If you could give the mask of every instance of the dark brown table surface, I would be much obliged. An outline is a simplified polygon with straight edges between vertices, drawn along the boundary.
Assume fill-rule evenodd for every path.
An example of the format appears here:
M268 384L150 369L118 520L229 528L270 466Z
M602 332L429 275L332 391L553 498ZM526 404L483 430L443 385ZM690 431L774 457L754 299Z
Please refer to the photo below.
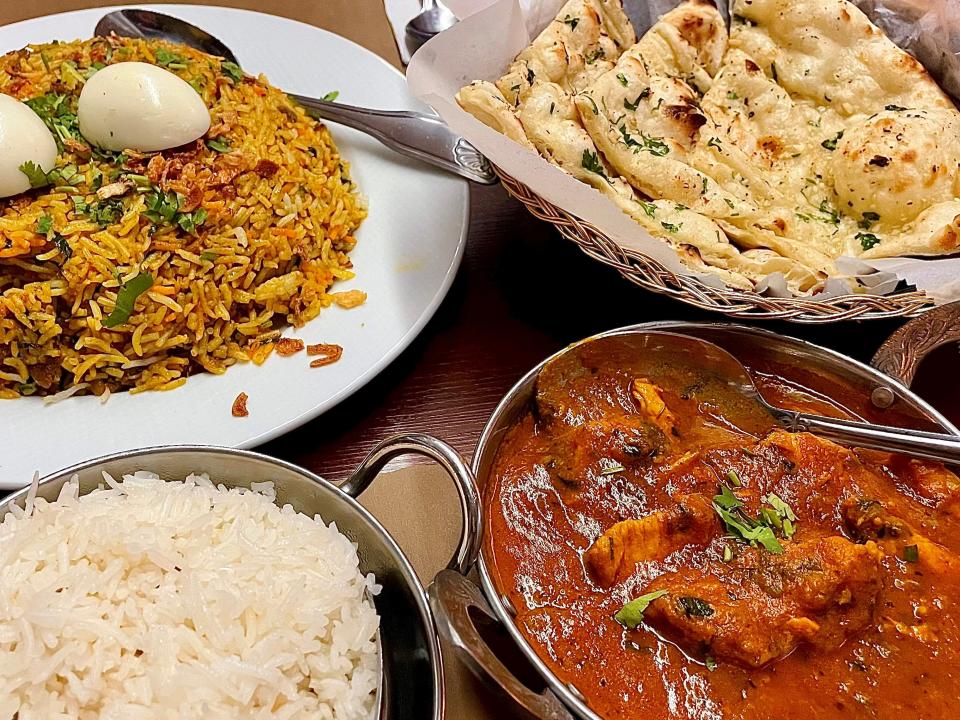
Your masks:
M536 220L500 187L474 187L471 193L471 223L465 257L451 291L419 338L376 379L334 410L262 448L266 453L294 461L334 479L346 476L376 441L394 433L415 431L436 434L470 456L484 424L501 397L534 364L572 341L617 326L661 320L725 321L723 316L705 312L634 286L611 269L593 261L546 223ZM903 321L856 321L830 325L810 326L780 322L764 322L761 326L818 343L865 361ZM960 392L954 389L951 370L957 366L957 348L945 346L925 363L914 387L954 421L960 420Z

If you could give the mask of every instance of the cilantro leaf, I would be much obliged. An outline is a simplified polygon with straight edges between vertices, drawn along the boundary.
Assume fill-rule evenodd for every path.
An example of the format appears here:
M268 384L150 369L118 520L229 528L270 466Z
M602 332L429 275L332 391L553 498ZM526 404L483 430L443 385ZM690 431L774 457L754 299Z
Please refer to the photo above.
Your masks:
M221 72L234 82L240 82L244 77L244 73L240 67L240 66L235 63L227 61L223 61L221 64Z
M334 90L325 94L321 99L322 101L327 102L334 102L338 98L339 94L339 90Z
M103 320L103 325L108 328L112 328L127 322L134 309L136 300L153 286L153 277L148 273L141 273L125 283L118 292L114 309L107 318Z
M821 142L822 147L828 150L832 151L836 149L838 141L842 138L844 134L844 130L840 130L834 137L826 139Z
M872 248L881 242L881 239L876 235L872 233L865 233L861 232L856 234L855 239L859 241L863 250L865 251Z
M30 160L20 165L18 169L27 177L31 188L37 188L46 186L50 184L50 180L46 172L44 172L40 166Z
M615 620L628 629L634 629L642 623L643 619L643 614L652 602L669 594L666 590L658 590L638 597L625 604L614 616Z
M158 65L172 69L186 69L187 66L185 58L165 48L161 48L157 50L155 57Z
M224 153L228 153L232 151L231 146L227 143L223 141L216 139L207 140L206 145L211 149L217 152Z
M862 229L869 229L874 224L880 220L880 215L874 212L869 211L862 213L862 219L858 222L858 226Z
M51 229L53 224L53 218L49 215L45 214L38 219L36 225L36 233L43 235L47 235Z
M761 545L768 551L774 554L780 554L784 552L782 545L778 541L772 528L761 521L750 517L743 510L743 504L727 485L722 485L720 494L713 498L713 508L723 522L728 533L736 539L754 546Z
M715 612L714 608L704 600L698 597L688 596L682 596L677 598L677 603L687 617L707 617L712 616Z
M584 150L582 156L582 167L590 172L597 174L606 179L606 176L604 168L596 152L592 152L588 150Z
M646 202L642 200L638 200L639 205L640 204L646 215L652 218L655 217L656 209L656 205L653 203Z
M86 144L79 131L79 121L77 115L72 111L69 96L56 93L49 93L26 100L25 102L44 122L54 135L59 149L63 149L64 140L71 139Z

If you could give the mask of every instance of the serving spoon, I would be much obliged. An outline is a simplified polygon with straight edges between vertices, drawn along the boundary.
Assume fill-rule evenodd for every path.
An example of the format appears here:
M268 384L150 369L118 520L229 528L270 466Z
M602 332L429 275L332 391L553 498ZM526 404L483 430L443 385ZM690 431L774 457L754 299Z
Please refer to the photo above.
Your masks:
M370 135L397 152L443 169L480 184L496 184L497 176L484 156L466 140L456 134L437 116L411 111L389 111L357 107L291 93L290 97L305 108L311 116L345 125ZM239 65L235 54L216 37L184 20L145 9L122 9L106 14L96 25L95 36L108 36L113 33L123 37L163 40L188 46Z
M809 432L845 445L888 451L953 464L960 463L960 437L952 435L894 427L828 417L781 408L769 403L760 393L746 367L730 353L715 344L696 337L672 333L654 331L608 336L573 346L566 352L575 351L587 344L615 339L626 346L631 355L639 358L646 367L673 367L682 364L703 372L705 377L724 385L742 400L773 419L777 425L791 432Z

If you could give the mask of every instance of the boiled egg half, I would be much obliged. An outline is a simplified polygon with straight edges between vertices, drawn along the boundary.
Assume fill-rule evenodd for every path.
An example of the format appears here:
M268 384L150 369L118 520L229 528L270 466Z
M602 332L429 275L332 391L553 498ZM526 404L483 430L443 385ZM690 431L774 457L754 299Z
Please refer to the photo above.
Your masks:
M6 94L0 94L0 197L7 197L19 194L30 189L31 185L28 177L21 169L27 162L37 166L44 172L49 172L54 167L58 151L53 135L38 115L26 104Z
M138 62L122 62L107 66L94 74L85 84L79 97L78 112L80 132L90 142L101 148L112 151L131 149L146 152L165 150L192 142L205 134L210 126L210 114L203 100L193 87L173 73L154 65Z

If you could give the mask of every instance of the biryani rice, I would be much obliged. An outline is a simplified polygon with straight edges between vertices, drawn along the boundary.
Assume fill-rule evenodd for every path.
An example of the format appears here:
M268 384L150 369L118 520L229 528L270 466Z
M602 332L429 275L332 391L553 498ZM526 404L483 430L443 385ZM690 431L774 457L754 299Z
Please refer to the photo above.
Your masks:
M195 372L221 373L236 362L265 359L284 325L301 326L337 300L335 282L353 277L349 255L367 208L326 128L261 78L244 77L234 66L190 48L154 41L97 37L86 41L31 46L0 58L0 91L23 100L62 96L68 122L86 78L103 65L123 61L140 61L164 65L196 88L211 111L212 126L206 137L194 144L159 153L102 153L76 137L60 138L59 184L0 201L0 398L33 394L52 395L84 382L83 393L176 388ZM153 285L137 298L130 318L112 328L105 325L125 284L142 274L149 274ZM173 220L158 220L149 203L162 193L176 196L180 208ZM128 188L117 199L97 197L98 186L122 181ZM189 225L197 209L207 215L195 228Z

